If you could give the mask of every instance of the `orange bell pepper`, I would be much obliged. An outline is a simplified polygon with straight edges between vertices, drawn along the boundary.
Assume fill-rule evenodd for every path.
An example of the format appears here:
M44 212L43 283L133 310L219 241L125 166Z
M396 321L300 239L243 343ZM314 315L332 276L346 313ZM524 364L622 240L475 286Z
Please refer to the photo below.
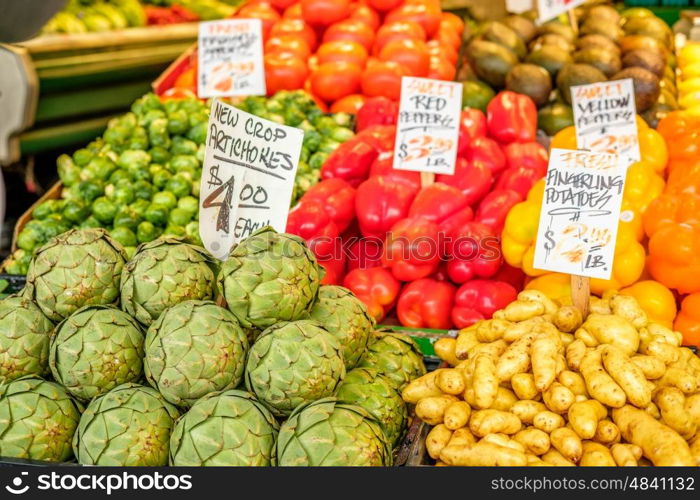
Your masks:
M571 303L571 279L570 275L559 273L548 273L534 278L527 283L524 289L532 289L540 291L552 300L556 300L562 305Z
M673 328L673 322L676 317L677 309L675 297L671 291L667 287L660 283L652 280L640 281L629 287L620 290L620 294L634 297L648 316L651 321L661 324L669 328Z
M681 332L683 336L683 345L692 345L700 348L700 293L695 293L689 295L684 298L681 305L681 309L674 323L674 329Z

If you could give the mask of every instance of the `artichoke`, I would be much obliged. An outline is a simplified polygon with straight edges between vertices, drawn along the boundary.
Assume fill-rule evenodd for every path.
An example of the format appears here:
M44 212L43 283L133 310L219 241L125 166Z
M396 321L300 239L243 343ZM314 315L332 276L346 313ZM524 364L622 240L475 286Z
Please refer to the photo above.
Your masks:
M336 397L340 402L360 406L372 415L379 423L391 447L395 446L402 434L408 417L405 403L399 393L388 379L375 370L366 368L357 368L348 372L339 388Z
M27 375L42 375L47 372L50 335L53 329L53 324L42 312L37 305L25 297L19 296L10 296L0 301L0 381L8 381Z
M180 406L190 406L201 397L212 392L235 388L242 379L248 345L247 337L231 312L208 301L185 301L168 309L149 327L146 338L145 373L149 383L159 391L167 401Z
M38 250L29 267L27 278L26 292L30 298L34 300L48 318L54 321L59 321L69 316L84 305L98 305L114 303L119 295L119 284L121 272L127 257L123 247L112 239L104 229L73 229L55 237Z
M60 385L47 381L35 376L26 376L4 384L0 386L0 456L58 462L67 460L72 456L71 441L79 422L82 408Z
M320 287L317 300L310 311L311 319L316 320L338 339L341 345L346 368L351 369L357 365L365 352L370 336L374 328L374 320L369 316L365 304L354 296L350 290L339 286L324 285Z
M89 400L104 393L121 384L139 380L142 374L142 365L144 336L138 322L122 311L112 306L85 306L77 311L58 326L51 342L49 365L54 378L66 388L72 395L81 400Z
M124 268L122 273L121 294L122 309L134 317L141 323L148 326L166 309L186 300L207 300L213 297L214 272L211 267L211 257L202 249L173 238L162 238L139 246L137 252Z
M279 466L391 466L393 460L389 443L379 424L369 413L359 406L341 403L332 398L325 398L295 410L281 427L277 442L277 458Z
M273 415L248 392L236 390L229 390L224 392L210 394L196 402L188 412L178 420L172 432L170 444L170 465L177 466L266 466L275 465L275 442L278 434L279 426Z
M315 322L308 320L301 320L294 322L282 322L264 331L251 348L246 365L245 376L246 387L277 416L289 415L297 406L334 394L338 385L345 375L345 371L340 344L335 337Z
M322 272L313 255L300 237L276 232L271 227L265 227L253 234L234 248L229 257L223 264L218 279L218 285L227 302L230 309L244 328L255 327L261 329L269 327L280 321L291 321L301 318L310 308L317 295Z
M371 339L367 350L358 367L375 369L390 380L399 392L412 380L425 374L426 370L420 349L413 339L406 335L397 333L376 332Z
M120 466L167 466L171 429L179 414L178 410L168 402L154 389L136 384L128 383L119 386L92 401L88 406L81 418L73 440L73 449L78 462L85 465Z

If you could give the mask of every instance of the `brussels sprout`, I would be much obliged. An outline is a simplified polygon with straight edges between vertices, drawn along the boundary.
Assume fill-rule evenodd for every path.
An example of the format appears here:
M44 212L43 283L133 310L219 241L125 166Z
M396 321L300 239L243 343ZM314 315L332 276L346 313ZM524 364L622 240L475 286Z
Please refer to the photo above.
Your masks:
M192 220L193 215L191 212L178 208L174 208L170 213L168 217L168 223L172 225L179 226L184 226Z
M89 150L85 148L77 149L73 154L72 158L76 165L83 167L87 165L93 157L93 153Z
M324 135L330 135L332 132L338 125L335 121L332 116L325 115L317 118L314 122L315 127Z
M329 153L319 151L319 152L314 153L311 157L309 161L309 167L313 170L320 170L323 165L327 159L329 155Z
M128 259L130 259L135 255L137 248L136 246L127 246L129 247L124 247L124 249L126 253Z
M322 139L322 135L318 131L314 130L304 132L303 147L307 148L309 151L314 152L318 149L321 143Z
M151 161L158 164L164 164L171 158L171 153L166 149L162 147L153 147L148 151L151 157Z
M177 174L167 181L166 186L166 190L171 192L178 198L190 195L192 189L192 185L191 181L181 174Z
M117 161L117 165L127 170L136 169L147 169L151 161L151 156L146 151L138 150L127 150L120 155Z
M56 213L60 210L61 206L60 200L55 200L51 199L53 200L48 200L40 204L33 210L32 214L33 218L39 220L43 219L47 217L52 213Z
M125 181L131 184L131 178L127 170L123 169L116 169L111 175L109 179L109 183L116 185L121 181Z
M187 138L193 141L198 144L203 144L206 142L207 128L208 125L206 121L196 123L198 124L194 125L190 129L187 134Z
M167 191L163 191L154 194L151 200L153 204L157 205L161 205L165 207L169 210L173 208L177 205L177 197L171 192Z
M95 217L91 216L90 216L82 222L79 227L82 228L99 228L103 227L103 224L98 221Z
M146 220L139 223L137 228L136 237L139 243L145 243L151 241L155 239L159 236L159 231L154 224Z
M152 178L153 184L156 188L160 189L164 189L169 180L172 178L172 174L168 171L164 169L154 174Z
M109 199L115 203L120 206L127 205L133 202L135 198L133 187L130 185L122 185L115 187L113 186L111 190L109 185L105 190L106 194Z
M318 152L324 152L329 154L339 147L340 143L332 139L328 138L324 138L319 146Z
M135 166L131 166L127 168L127 170L131 178L135 181L150 181L151 179L150 173L148 169Z
M187 241L192 244L200 246L204 246L200 236L199 229L199 225L198 221L191 221L185 226L185 230Z
M169 210L167 206L152 203L146 211L144 216L147 221L157 226L163 226L167 223Z
M147 181L142 180L140 181L136 181L133 186L135 198L150 201L151 197L153 196L154 190L153 186Z
M45 241L43 233L38 227L25 226L19 234L17 238L17 247L31 253L32 252Z
M76 194L78 198L90 203L99 197L103 195L104 191L103 185L98 181L82 181L75 185L76 190Z
M334 140L340 143L344 142L354 137L354 132L348 128L342 127L338 127L332 131L329 137Z
M149 148L150 145L147 131L142 127L136 127L133 133L126 144L126 148L133 151L138 150L142 150L144 151Z
M174 155L195 155L198 150L197 144L190 140L179 136L175 136L172 141L172 145L169 151Z
M177 207L181 209L185 210L195 215L199 210L199 200L192 196L184 196L178 200Z
M189 118L186 112L182 110L177 110L179 111L174 111L168 114L168 121L167 128L168 132L172 135L178 135L186 133L189 128Z
M200 167L200 163L194 156L190 155L175 155L170 160L170 166L177 172L184 170L191 170L196 169Z
M154 146L161 146L167 148L169 148L171 142L167 130L168 120L165 118L157 118L152 120L148 126L148 130L150 143Z
M186 232L184 227L171 224L168 224L165 228L163 232L163 236L178 237L185 236Z
M53 214L43 221L40 222L45 240L46 241L70 229L71 227L71 223L58 214Z
M129 205L130 209L141 219L145 219L145 214L150 204L148 200L138 199Z
M65 154L61 154L57 159L57 168L59 177L66 187L72 186L80 182L80 177L81 171L80 167L76 165L71 157Z
M133 113L140 114L148 112L150 110L159 110L163 109L163 104L159 98L154 94L150 93L145 95L141 98L134 102L131 109Z
M108 198L103 196L96 199L92 205L92 214L96 219L104 224L111 224L120 208Z
M64 205L62 213L66 219L75 223L79 223L85 220L91 214L91 208L88 204L81 200L75 199L77 200L67 200Z
M104 132L103 137L106 143L118 149L124 146L125 142L127 141L131 134L131 128L120 125L116 125L109 128Z
M135 247L137 244L137 238L133 231L126 227L121 226L113 228L110 232L111 237L115 240L120 243L125 247L129 247L130 246Z
M132 209L128 205L120 208L114 218L113 225L115 227L125 227L135 232L140 220L139 215Z
M167 114L161 109L154 109L146 112L140 119L141 125L145 127L149 127L149 135L150 133L150 127L153 122L160 120L165 124L163 130L167 130Z

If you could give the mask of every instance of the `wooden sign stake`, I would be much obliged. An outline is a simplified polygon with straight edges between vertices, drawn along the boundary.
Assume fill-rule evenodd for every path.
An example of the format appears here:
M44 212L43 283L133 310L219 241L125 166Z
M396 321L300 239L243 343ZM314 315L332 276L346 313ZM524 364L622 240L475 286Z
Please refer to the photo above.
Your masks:
M424 188L434 184L435 180L435 174L430 172L421 172L420 176L421 180L421 187Z
M590 278L576 275L571 275L571 286L572 302L575 307L580 310L584 321L588 313L590 294Z

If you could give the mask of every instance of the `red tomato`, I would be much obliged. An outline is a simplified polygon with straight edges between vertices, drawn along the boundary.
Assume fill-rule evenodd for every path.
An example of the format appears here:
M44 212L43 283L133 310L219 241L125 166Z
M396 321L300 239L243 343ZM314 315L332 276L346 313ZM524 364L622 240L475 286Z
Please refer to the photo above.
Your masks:
M456 73L456 68L448 61L436 56L430 56L430 65L428 74L428 78L447 81L451 81L454 80Z
M307 24L301 18L297 19L292 19L284 18L275 24L270 31L270 36L293 35L299 36L305 39L312 51L316 49L317 43L317 39L315 31Z
M308 71L306 64L302 59L285 54L273 53L264 55L266 86L268 95L272 95L281 90L294 90L302 88L307 77Z
M437 30L439 26L441 15L440 7L433 3L406 3L389 12L384 20L387 23L399 20L407 20L414 21L422 25L428 37L431 37Z
M458 52L453 47L441 45L437 40L433 40L426 43L428 48L430 56L436 56L445 59L451 63L452 65L456 65L458 58Z
M288 19L303 19L302 12L301 3L295 0L295 3L291 4L290 6L286 8L283 14L283 18Z
M310 71L314 71L318 68L319 64L318 56L316 55L312 55L308 60L308 66Z
M407 68L410 76L426 76L428 72L430 64L430 55L425 42L413 39L398 39L387 43L382 49L378 57L384 61L393 61L401 64Z
M349 14L349 0L301 0L301 4L302 14L305 21L314 26L327 26L346 18Z
M370 7L361 3L355 3L350 6L350 18L362 21L367 25L375 32L379 28L381 21L378 13Z
M446 27L440 26L433 39L437 40L441 45L449 46L455 49L459 49L461 45L461 36L456 33L450 27Z
M270 0L270 3L276 8L282 11L283 11L289 7L297 2L297 0Z
M280 15L270 4L264 3L254 3L242 7L237 14L236 18L247 18L260 19L262 22L262 26L263 38L266 39L269 34L272 27L275 23L281 19Z
M264 50L265 53L287 53L292 54L303 60L307 60L311 55L311 50L306 40L298 35L281 35L272 37L265 43Z
M314 95L326 102L333 102L349 95L359 93L362 70L360 66L346 61L337 61L321 64L311 75L311 89Z
M332 105L330 109L331 113L338 113L343 112L352 114L356 114L359 109L363 106L366 99L365 95L359 94L352 94L338 100Z
M393 61L372 61L368 63L361 80L362 92L366 95L371 97L378 96L383 96L394 100L398 100L400 96L401 86L401 78L408 74L408 70L402 65Z
M425 41L426 37L425 31L420 24L412 21L398 21L386 24L380 27L377 33L374 45L374 53L378 54L385 45L393 40L402 39L415 39Z
M336 61L345 61L354 63L363 68L368 58L367 51L363 45L353 41L345 41L339 40L324 43L320 46L316 54L319 64Z
M346 41L352 41L362 44L368 52L372 47L375 35L373 29L368 26L364 21L350 18L329 26L324 35L323 42L328 42L341 40Z
M462 19L458 16L450 12L443 12L441 15L441 20L440 25L450 26L457 34L461 36L464 29L465 25Z
M404 0L367 0L368 5L376 10L381 12L385 12L395 8L402 4Z

